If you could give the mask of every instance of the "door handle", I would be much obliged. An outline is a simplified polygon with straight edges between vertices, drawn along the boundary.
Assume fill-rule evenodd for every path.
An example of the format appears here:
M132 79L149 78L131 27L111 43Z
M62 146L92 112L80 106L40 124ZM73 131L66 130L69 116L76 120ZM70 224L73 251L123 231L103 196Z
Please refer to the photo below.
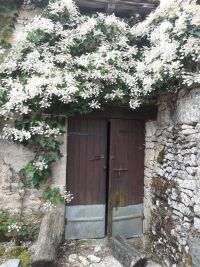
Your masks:
M117 171L119 176L120 176L122 171L128 171L128 169L122 168L115 168L117 169L113 169L113 171Z
M113 169L113 171L118 171L119 172L124 171L128 171L128 169L118 168L120 169Z
M104 159L104 155L97 155L99 156L95 156L91 159L89 160L92 161Z

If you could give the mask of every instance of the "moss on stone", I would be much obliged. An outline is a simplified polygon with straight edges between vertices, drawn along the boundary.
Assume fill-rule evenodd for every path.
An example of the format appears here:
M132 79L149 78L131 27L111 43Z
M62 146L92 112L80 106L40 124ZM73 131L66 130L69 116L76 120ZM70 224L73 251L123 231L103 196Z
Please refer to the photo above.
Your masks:
M19 257L22 252L27 251L27 248L20 246L15 246L11 248L4 253L3 256L7 258L12 258Z
M19 258L23 267L30 267L31 252L29 251L24 251L20 254Z
M5 252L5 248L3 244L0 244L0 256L3 256Z
M1 119L0 120L0 131L4 128L5 124L5 120Z
M138 248L138 250L142 249L143 243L141 238L134 238L133 242L137 250Z
M185 264L187 264L185 266L189 267L193 267L193 265L192 256L190 255L188 255L185 260Z
M154 178L153 176L152 183L152 189L153 189L155 194L159 196L161 198L163 198L166 192L167 188L167 184L165 180L161 177L159 176L155 176Z
M163 148L159 153L157 158L157 162L162 165L164 161L165 153L165 149Z
M0 231L0 242L6 242L10 241L9 237L7 236L6 235L3 231Z
M153 186L160 189L161 187L162 189L165 185L165 182L160 176L156 176L154 177L153 178Z

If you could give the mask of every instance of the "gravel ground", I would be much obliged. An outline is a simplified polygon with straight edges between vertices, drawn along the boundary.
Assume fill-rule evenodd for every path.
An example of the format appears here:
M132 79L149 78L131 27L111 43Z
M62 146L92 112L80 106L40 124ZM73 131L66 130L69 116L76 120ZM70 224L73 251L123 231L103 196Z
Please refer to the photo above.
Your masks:
M112 255L108 255L110 256L106 256L105 259L104 257L100 263L92 264L91 263L90 267L122 267L122 266Z
M86 266L95 267L123 267L112 255L107 243L107 238L103 239L82 240L76 241L70 241L66 243L62 246L60 257L60 261L58 267L82 267ZM161 265L149 260L146 267L161 267ZM136 245L141 245L141 239L133 239L132 242Z
M60 264L59 267L81 267L85 266L96 267L123 267L112 255L107 245L107 239L98 239L100 240L94 239L96 240L89 240L73 241L65 243L62 248L62 252L60 260ZM92 259L100 262L96 263L98 262L93 262L89 259L87 258L91 256L92 255L94 259Z

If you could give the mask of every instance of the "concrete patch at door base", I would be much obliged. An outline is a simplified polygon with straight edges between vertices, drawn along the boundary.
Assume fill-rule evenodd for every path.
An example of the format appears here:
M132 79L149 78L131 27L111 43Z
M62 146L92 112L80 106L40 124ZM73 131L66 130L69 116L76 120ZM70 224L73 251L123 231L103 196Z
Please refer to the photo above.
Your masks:
M84 239L99 238L103 238L105 235L105 205L78 205L74 206L67 206L66 209L66 215L67 223L65 229L65 239Z
M136 205L131 205L124 207L113 208L113 215L112 232L112 236L122 235L123 236L127 238L136 237L143 235L143 204L138 204Z

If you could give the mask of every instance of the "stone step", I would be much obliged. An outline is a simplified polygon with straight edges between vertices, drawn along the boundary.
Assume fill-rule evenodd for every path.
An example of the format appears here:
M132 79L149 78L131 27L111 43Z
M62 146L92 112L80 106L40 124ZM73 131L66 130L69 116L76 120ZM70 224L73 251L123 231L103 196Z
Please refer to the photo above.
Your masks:
M111 249L113 256L121 263L123 267L143 267L147 265L147 259L145 253L142 251L140 251L133 246L135 245L131 243L127 240L121 236L116 236L118 237L111 237L109 240L109 245Z
M20 260L18 259L12 259L10 260L9 260L4 263L0 265L0 267L22 267L20 263Z

